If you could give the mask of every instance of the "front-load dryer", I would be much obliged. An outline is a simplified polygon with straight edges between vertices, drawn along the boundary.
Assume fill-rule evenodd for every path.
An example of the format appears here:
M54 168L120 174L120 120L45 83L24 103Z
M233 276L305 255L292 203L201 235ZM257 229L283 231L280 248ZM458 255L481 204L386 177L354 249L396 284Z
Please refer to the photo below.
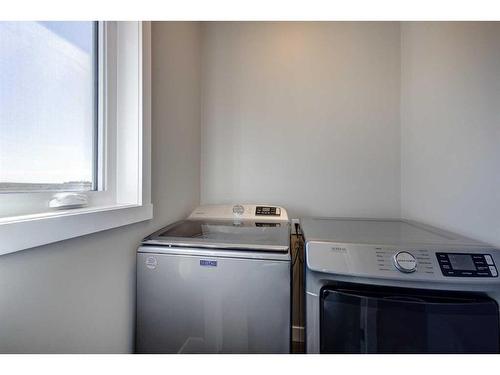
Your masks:
M306 346L307 353L499 353L499 319L500 281L498 275L500 251L486 244L415 222L400 220L306 218L299 220L305 240Z

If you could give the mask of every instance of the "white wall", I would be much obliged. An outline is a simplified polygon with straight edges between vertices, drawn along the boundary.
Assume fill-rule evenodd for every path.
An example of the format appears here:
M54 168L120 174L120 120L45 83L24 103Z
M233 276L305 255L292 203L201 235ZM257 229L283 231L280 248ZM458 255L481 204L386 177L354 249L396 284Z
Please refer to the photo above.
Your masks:
M400 80L400 32L398 23L336 22L305 23L289 22L275 23L263 22L223 23L204 23L202 31L202 158L201 197L203 203L258 202L280 204L288 208L292 216L310 215L337 216L400 216L400 139L399 116Z
M200 170L199 85L199 23L154 23L152 29L152 77L152 198L154 206L154 220L57 243L0 257L0 352L65 353L132 352L133 346L135 303L135 252L140 241L144 236L164 225L185 216L199 203Z
M401 111L402 133L402 216L419 220L458 232L500 246L500 23L451 23L447 22L429 23L416 22L402 24L402 104Z

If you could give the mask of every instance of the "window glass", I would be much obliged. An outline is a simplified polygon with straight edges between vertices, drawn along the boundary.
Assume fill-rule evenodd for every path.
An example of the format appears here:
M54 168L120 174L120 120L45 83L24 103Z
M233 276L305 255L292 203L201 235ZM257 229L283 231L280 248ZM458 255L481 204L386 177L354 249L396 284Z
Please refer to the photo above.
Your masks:
M16 191L71 190L92 190L95 186L96 165L97 101L97 22L0 22L0 192Z

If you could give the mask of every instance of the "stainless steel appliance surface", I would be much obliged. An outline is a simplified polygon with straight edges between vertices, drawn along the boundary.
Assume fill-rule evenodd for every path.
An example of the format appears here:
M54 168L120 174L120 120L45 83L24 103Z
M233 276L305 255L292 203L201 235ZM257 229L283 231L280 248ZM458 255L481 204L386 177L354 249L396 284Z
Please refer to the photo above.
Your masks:
M187 219L168 226L145 238L137 253L137 290L136 353L290 353L290 317L291 271L289 243L290 237L290 227L286 211L283 207L258 205L238 205L234 206L199 206Z
M303 218L300 223L305 242L306 273L305 280L306 306L306 352L311 353L498 353L500 336L498 303L500 299L500 281L498 276L499 250L487 244L416 222L394 219Z

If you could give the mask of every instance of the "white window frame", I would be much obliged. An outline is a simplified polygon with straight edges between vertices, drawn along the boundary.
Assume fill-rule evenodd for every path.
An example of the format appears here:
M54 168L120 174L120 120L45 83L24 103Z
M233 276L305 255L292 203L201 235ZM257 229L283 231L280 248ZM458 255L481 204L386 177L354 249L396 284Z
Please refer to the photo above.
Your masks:
M52 210L48 208L48 201L56 192L8 193L0 194L0 206L12 209L13 215L0 218L0 255L101 231L150 219L154 216L151 201L151 149L150 144L151 130L151 26L149 22L127 22L99 22L99 29L99 80L99 100L98 153L98 191L82 192L87 195L90 204L84 208L60 210Z

